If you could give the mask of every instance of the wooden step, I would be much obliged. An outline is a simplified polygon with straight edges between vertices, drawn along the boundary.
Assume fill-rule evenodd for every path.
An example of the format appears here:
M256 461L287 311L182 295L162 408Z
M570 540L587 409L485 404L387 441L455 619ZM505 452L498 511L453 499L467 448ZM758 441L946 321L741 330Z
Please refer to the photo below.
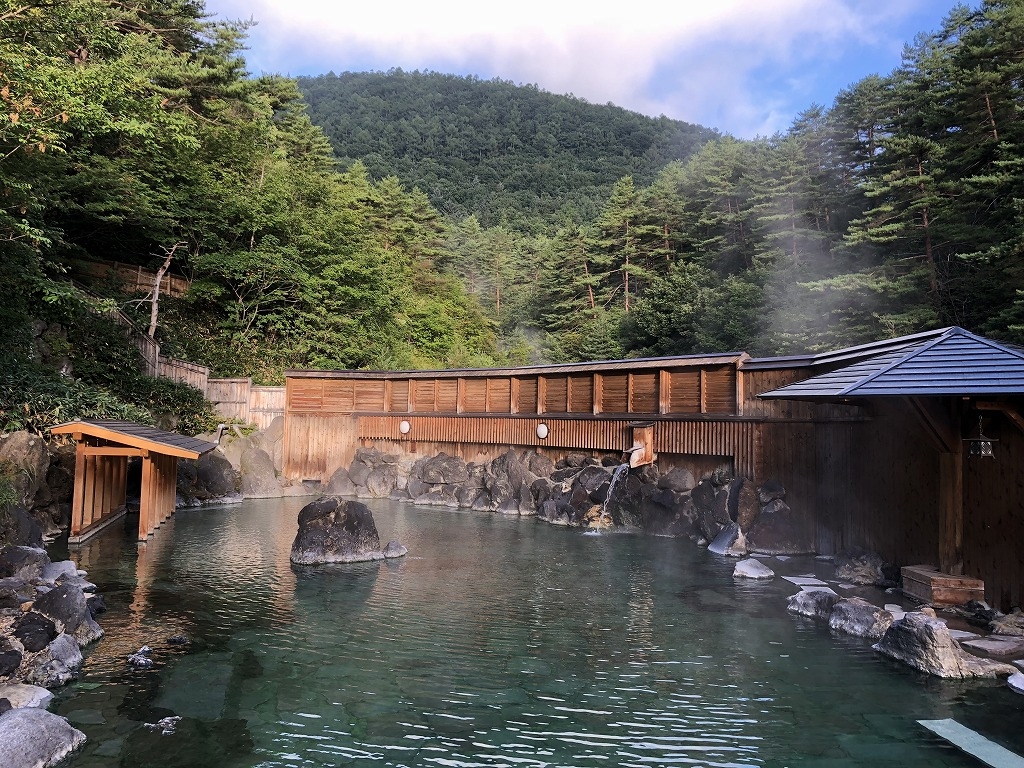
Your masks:
M979 579L942 573L936 567L929 565L915 565L902 567L903 590L906 594L930 604L960 605L970 600L984 601L984 581Z

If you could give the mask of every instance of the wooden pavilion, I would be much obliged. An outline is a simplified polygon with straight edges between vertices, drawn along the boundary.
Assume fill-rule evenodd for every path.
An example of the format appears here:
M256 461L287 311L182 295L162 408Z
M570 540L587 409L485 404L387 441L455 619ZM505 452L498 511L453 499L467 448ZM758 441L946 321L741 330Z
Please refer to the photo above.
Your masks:
M126 488L128 462L131 457L141 457L142 473L138 538L143 542L174 512L176 492L177 462L179 458L194 459L217 447L213 443L130 422L91 420L83 420L52 427L51 434L70 434L76 442L76 468L69 543L78 545L125 514Z

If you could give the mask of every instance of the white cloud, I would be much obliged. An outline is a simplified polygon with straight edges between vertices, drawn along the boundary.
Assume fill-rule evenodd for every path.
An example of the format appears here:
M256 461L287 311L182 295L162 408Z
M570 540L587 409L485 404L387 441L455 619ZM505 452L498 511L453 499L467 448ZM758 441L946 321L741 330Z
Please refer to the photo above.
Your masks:
M327 0L208 0L208 9L222 18L256 18L248 60L252 69L295 74L391 67L472 73L538 85L556 93L571 93L597 103L611 102L650 114L660 114L713 126L744 137L784 129L797 111L816 100L817 69L833 65L858 47L883 45L898 50L902 41L885 31L896 17L927 4L928 0L904 0L880 10L872 0L709 0L668 5L662 0L635 0L629 3L523 0L514 5L453 0L338 3ZM872 70L851 77L843 86Z

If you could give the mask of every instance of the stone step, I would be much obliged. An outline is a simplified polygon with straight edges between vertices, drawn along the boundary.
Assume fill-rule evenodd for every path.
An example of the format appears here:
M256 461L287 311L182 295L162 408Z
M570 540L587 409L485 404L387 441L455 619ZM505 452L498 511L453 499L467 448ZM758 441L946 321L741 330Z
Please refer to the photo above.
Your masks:
M974 731L951 719L941 720L917 720L919 724L983 763L994 768L1024 768L1024 758L995 743Z

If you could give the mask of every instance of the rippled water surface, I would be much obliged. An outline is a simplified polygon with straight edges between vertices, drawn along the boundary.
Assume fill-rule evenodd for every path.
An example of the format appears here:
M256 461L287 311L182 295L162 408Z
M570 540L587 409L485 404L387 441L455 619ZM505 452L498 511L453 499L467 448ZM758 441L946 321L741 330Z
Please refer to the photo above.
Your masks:
M88 734L89 744L71 761L74 766L784 766L977 766L921 729L914 720L953 717L1020 752L1024 751L1023 698L994 682L950 683L926 678L876 656L865 640L832 637L822 625L785 614L785 596L796 589L783 581L742 586L731 579L732 564L684 541L619 534L592 536L530 520L381 503L372 506L382 539L399 538L411 551L402 561L295 568L287 561L297 512L306 498L179 513L142 549L115 530L76 555L111 607L101 620L108 636L90 650L81 680L64 691L55 709ZM144 643L153 647L154 669L129 670L124 657ZM173 714L182 718L175 733L166 736L143 725ZM165 640L180 633L193 639L189 646L170 646Z

